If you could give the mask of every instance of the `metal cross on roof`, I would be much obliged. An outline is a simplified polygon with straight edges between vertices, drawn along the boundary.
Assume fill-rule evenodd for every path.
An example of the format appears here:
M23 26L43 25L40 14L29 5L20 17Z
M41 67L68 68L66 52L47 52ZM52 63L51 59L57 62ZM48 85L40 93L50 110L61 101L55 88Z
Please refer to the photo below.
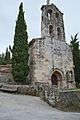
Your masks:
M47 5L49 5L51 1L52 0L47 0Z
M50 0L47 0L47 5L51 4L50 3Z

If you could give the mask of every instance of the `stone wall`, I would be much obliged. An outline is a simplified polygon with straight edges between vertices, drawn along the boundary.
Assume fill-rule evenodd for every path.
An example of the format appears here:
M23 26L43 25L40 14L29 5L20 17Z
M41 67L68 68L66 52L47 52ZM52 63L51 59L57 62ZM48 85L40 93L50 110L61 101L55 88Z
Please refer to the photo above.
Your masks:
M66 90L61 91L60 92L56 86L48 85L43 85L39 88L41 88L41 91L39 91L40 97L44 100L50 105L64 111L69 111L80 112L80 90L68 90L64 91Z
M0 83L11 84L13 84L14 83L13 78L11 72L11 66L13 65L9 64L5 64L7 65L0 65Z
M39 96L39 91L37 86L33 86L25 85L18 85L17 90L18 95L19 94L30 95L35 96Z
M73 90L59 91L56 86L54 86L47 84L36 84L36 86L24 86L26 85L22 86L19 86L18 89L18 93L23 94L29 95L38 96L43 100L45 101L50 105L64 111L75 111L80 112L80 90Z
M59 109L66 111L72 111L76 112L76 111L80 112L80 90L68 90L66 91L61 91L59 95L59 100L57 102L56 107Z
M50 105L64 111L76 111L80 112L80 90L73 90L59 91L56 86L53 86L48 84L44 84L36 83L37 84L32 86L26 85L2 85L1 83L0 90L2 91L14 93L14 92L18 94L30 95L34 96L38 96L43 100L45 101Z
M30 78L32 82L32 83L39 82L52 84L51 81L51 76L53 75L54 71L55 71L61 74L62 79L61 80L62 83L61 83L64 88L65 88L69 87L67 88L75 87L74 73L73 66L74 68L73 64L73 60L71 48L67 45L65 41L61 41L52 39L49 37L44 38L46 39L42 38L37 38L32 40L32 44L30 44L29 53L30 51Z
M10 83L13 84L14 83L13 78L11 73L5 73L1 72L0 75L0 83L3 83L7 84L5 83L10 84Z

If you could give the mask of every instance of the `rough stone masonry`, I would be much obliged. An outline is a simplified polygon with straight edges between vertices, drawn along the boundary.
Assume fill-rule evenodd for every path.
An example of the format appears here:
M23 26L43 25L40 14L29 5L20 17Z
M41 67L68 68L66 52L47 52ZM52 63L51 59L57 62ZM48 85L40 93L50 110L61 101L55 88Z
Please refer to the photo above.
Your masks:
M63 13L53 4L43 5L41 8L42 12L41 19L41 38L37 38L33 39L32 40L29 44L30 62L29 60L30 68L30 77L32 84L39 83L45 83L55 85L60 89L61 88L70 88L75 87L74 71L73 68L74 68L73 61L72 51L70 47L66 42L65 37L64 23L63 18Z

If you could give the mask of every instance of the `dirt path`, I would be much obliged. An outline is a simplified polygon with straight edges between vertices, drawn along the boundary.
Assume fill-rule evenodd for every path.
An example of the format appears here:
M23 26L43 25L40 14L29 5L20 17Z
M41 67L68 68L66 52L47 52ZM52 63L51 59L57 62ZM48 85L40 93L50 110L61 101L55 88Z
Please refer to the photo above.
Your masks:
M21 95L13 95L4 93L0 93L0 120L80 120L80 113L63 112L60 111L55 109L55 108L50 107L49 105L41 100L39 99L41 98L36 97Z

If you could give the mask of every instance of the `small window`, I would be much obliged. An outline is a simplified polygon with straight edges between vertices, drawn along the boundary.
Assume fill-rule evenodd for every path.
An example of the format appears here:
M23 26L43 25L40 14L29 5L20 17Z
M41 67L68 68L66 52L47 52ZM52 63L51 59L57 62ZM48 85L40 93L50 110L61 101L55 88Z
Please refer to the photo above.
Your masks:
M58 39L61 38L61 30L58 26L57 31Z
M42 22L43 20L43 15L42 17Z
M51 15L48 13L48 19L50 20L51 19Z
M53 32L53 26L51 25L49 25L49 33L52 34Z
M69 72L72 74L72 71Z
M68 82L72 82L73 80L73 72L71 71L67 71L66 75L67 81Z
M59 17L59 13L57 12L56 11L55 15L58 20Z
M51 20L51 18L52 10L50 8L48 11L48 19Z
M72 81L73 76L73 72L71 71L70 70L70 75Z
M9 77L9 82L11 82L10 78Z
M70 78L69 73L69 71L66 72L66 76L67 82L68 82Z

